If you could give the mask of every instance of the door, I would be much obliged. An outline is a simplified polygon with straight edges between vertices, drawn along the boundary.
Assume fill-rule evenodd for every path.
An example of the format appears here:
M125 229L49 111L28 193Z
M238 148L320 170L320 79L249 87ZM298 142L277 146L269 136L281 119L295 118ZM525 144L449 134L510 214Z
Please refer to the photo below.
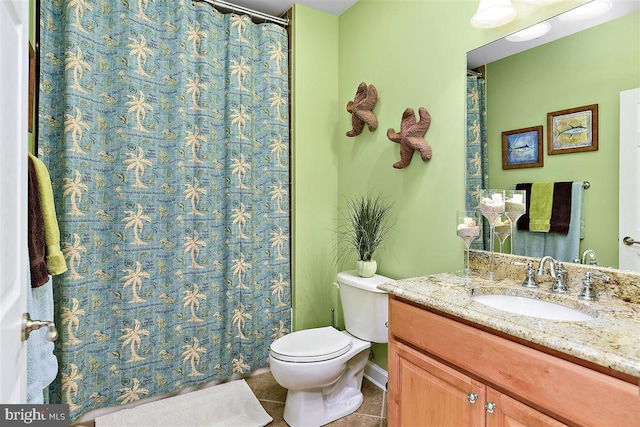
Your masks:
M633 244L628 240L640 242L640 112L640 88L620 92L620 137L619 208L619 268L625 270L640 271L640 243ZM627 240L629 244L625 244L624 240Z
M485 411L483 407L486 387L477 381L398 342L392 341L389 345L389 395L388 408L389 414L388 421L390 426L400 426L479 427L484 425Z
M26 403L26 346L21 340L21 316L26 310L26 282L27 254L26 241L27 195L27 157L28 63L29 59L28 46L28 0L0 0L0 77L0 127L2 131L0 146L0 330L0 402L5 404Z
M489 387L487 391L487 397L488 409L486 406L486 427L566 427L566 425L520 402Z

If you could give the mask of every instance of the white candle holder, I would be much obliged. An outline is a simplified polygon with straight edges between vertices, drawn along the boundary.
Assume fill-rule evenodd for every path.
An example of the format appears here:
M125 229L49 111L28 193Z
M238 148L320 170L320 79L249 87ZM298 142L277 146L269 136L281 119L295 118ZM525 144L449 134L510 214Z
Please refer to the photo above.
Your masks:
M513 254L514 246L514 232L516 224L519 218L526 213L526 190L504 190L505 200L505 213L511 223L511 232L510 253Z
M481 199L479 208L483 216L489 221L490 235L490 259L489 278L494 279L494 245L495 223L498 218L505 212L505 195L504 190L488 189L483 189L481 192Z
M457 221L456 232L457 236L463 239L465 247L464 267L460 275L468 277L472 275L469 265L469 251L471 243L482 235L481 216L478 211L470 211L465 210L461 211L457 211Z

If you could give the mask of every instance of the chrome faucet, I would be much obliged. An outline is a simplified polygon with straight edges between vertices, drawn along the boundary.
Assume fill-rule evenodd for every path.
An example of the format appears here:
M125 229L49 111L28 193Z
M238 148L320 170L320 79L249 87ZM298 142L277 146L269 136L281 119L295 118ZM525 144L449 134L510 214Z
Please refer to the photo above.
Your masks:
M545 265L548 261L549 265L549 273L553 280L554 278L554 283L551 288L551 291L557 293L568 293L568 288L566 284L566 279L567 275L565 270L564 270L562 262L557 261L550 256L544 256L541 260L538 268L537 275L545 275Z
M552 278L556 280L556 267L557 261L550 256L544 256L540 261L540 263L537 272L538 275L544 275L545 273L545 269L544 267L546 262L548 261L550 266L549 267L549 272Z
M598 264L598 260L596 255L594 251L590 249L588 249L583 252L581 260L581 264L586 264L587 257L589 257L590 261L589 262L590 265L596 265Z

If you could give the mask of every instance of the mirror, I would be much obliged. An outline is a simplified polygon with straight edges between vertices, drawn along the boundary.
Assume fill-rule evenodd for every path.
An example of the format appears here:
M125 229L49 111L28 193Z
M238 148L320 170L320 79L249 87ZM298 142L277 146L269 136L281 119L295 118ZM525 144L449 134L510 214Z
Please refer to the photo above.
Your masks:
M587 249L594 250L601 266L618 268L618 235L619 95L621 91L640 86L640 1L614 0L610 15L579 22L563 20L563 14L548 20L552 29L545 37L524 43L514 43L501 39L467 53L468 70L485 64L487 111L487 139L489 147L488 188L514 189L517 183L544 181L589 181L591 185L584 193L584 238L580 242L579 256ZM598 151L568 153L549 155L547 148L547 113L570 109L598 103L599 108ZM543 166L504 170L502 164L502 132L543 125Z

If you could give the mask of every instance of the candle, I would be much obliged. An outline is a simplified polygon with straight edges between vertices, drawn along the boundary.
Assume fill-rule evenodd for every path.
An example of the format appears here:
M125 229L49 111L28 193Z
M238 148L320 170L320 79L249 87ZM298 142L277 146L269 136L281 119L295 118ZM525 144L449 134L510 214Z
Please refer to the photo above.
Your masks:
M467 226L467 227L472 225L473 219L469 217L465 217L463 221L464 225Z
M502 194L500 193L493 193L491 197L492 197L492 201L495 203L502 203Z
M518 204L522 203L523 199L522 194L513 194L512 198L512 202L514 203L518 203Z

